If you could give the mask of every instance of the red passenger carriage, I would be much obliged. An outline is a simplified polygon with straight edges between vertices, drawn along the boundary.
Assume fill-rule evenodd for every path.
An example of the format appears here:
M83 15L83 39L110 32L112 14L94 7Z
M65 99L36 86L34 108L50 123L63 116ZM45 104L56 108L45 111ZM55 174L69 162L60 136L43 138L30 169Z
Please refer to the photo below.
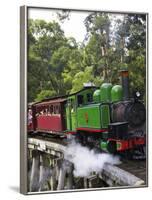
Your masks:
M33 105L32 106L32 123L29 127L28 125L28 131L30 131L32 127L33 129L33 131L40 132L44 132L53 133L61 132L65 130L66 130L66 116L64 106L65 108L66 99L64 98L58 98L56 99L52 99L40 102L41 103L36 103Z

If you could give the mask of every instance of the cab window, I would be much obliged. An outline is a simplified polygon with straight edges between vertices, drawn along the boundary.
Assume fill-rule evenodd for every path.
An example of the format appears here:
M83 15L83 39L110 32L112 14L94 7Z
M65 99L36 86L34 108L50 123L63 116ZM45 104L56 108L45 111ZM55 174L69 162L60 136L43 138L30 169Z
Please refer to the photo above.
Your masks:
M52 115L53 111L53 105L51 105L50 108L50 112Z
M84 105L84 96L83 95L79 95L77 96L78 102L78 106L82 105L83 103Z
M88 93L87 96L87 101L88 103L93 101L93 98L91 93Z

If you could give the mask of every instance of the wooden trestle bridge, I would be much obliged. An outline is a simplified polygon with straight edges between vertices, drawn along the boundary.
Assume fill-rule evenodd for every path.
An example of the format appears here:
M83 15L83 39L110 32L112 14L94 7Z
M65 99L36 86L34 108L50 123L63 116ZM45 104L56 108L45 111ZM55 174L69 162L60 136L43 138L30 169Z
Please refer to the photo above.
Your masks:
M52 138L34 137L30 136L28 139L28 178L29 192L51 191L72 190L90 189L94 188L99 189L104 189L108 187L138 187L142 187L147 185L146 162L145 160L137 161L128 161L124 162L117 166L111 165L107 163L104 165L103 170L99 173L92 172L88 177L80 177L76 178L73 174L74 165L64 158L64 154L66 147L66 143L64 139L60 140Z

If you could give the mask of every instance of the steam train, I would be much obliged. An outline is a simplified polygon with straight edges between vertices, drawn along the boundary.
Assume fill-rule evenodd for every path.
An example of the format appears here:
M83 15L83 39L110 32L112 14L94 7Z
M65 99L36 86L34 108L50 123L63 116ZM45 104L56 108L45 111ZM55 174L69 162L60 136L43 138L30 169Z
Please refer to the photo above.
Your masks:
M146 143L145 123L146 119L146 109L139 97L140 93L136 91L136 95L132 98L129 97L129 75L128 70L125 69L120 71L122 85L113 85L110 83L103 83L100 88L93 86L86 86L81 90L73 94L46 99L30 105L28 112L28 132L36 134L46 133L50 134L67 136L72 135L84 144L89 144L99 148L104 151L112 153L121 153L128 152L130 153L143 148Z

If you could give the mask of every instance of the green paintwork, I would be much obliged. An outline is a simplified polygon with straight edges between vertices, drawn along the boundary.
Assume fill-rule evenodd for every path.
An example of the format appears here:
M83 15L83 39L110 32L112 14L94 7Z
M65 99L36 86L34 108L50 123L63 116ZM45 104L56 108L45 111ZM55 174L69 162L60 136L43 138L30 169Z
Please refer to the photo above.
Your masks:
M74 131L76 128L76 102L75 98L76 99L74 95L72 97L71 95L68 99L66 109L67 126L67 130L69 130Z
M101 108L101 118L102 128L108 128L108 124L110 123L110 113L109 106L107 105L102 105Z
M83 104L84 105L88 104L91 102L87 100L89 99L88 98L87 95L91 95L93 97L93 94L95 90L95 88L86 88L85 90L78 92L77 96L76 94L76 100L78 96L78 95L82 95L83 97L83 101L84 99ZM93 98L91 99L93 100Z
M100 88L100 96L101 102L110 102L111 100L111 94L112 84L110 83L103 83Z
M67 130L71 130L71 116L70 107L67 102L66 109L66 124Z
M87 106L79 107L77 109L77 119L78 127L91 128L99 129L104 128L108 128L108 124L110 123L109 108L109 106L108 105L96 104L92 104Z
M95 90L95 92L93 94L93 100L95 103L99 103L101 101L100 98L100 90L98 89L99 90Z
M88 95L91 96L91 100L92 100L93 94L96 88L85 88L85 89L75 94L71 95L67 98L66 112L67 126L67 130L70 131L75 131L77 126L77 116L78 100L78 95L82 95L83 97L83 102L79 107L86 105L86 104L90 104L90 101L88 99Z
M117 142L116 145L117 150L119 150L121 147L121 143Z
M105 140L101 140L100 143L100 148L105 151L111 153L115 153L117 149L117 145L116 145L115 141L110 141L106 140L105 142Z
M108 143L109 142L101 140L100 144L100 148L105 151L107 152L108 150L107 151Z
M121 85L116 85L112 87L111 92L111 98L112 102L122 101L123 99L123 90Z
M100 115L100 104L93 104L91 105L85 106L77 108L77 117L78 127L96 128L101 128Z
M99 92L101 96L101 90L97 90L94 88L87 88L79 92L68 97L67 102L66 110L67 126L67 130L71 131L75 131L77 127L89 128L100 129L104 128L108 128L108 124L110 123L110 116L109 105L100 103L91 103L90 100L90 95L91 97L91 101L93 96L93 99L96 95L97 99L96 100L99 101L100 95L99 97ZM106 101L109 101L110 97L109 98L109 93L110 87L113 87L109 84L105 84L103 88L104 93ZM80 96L83 97L83 102L79 103L78 104L78 99Z

